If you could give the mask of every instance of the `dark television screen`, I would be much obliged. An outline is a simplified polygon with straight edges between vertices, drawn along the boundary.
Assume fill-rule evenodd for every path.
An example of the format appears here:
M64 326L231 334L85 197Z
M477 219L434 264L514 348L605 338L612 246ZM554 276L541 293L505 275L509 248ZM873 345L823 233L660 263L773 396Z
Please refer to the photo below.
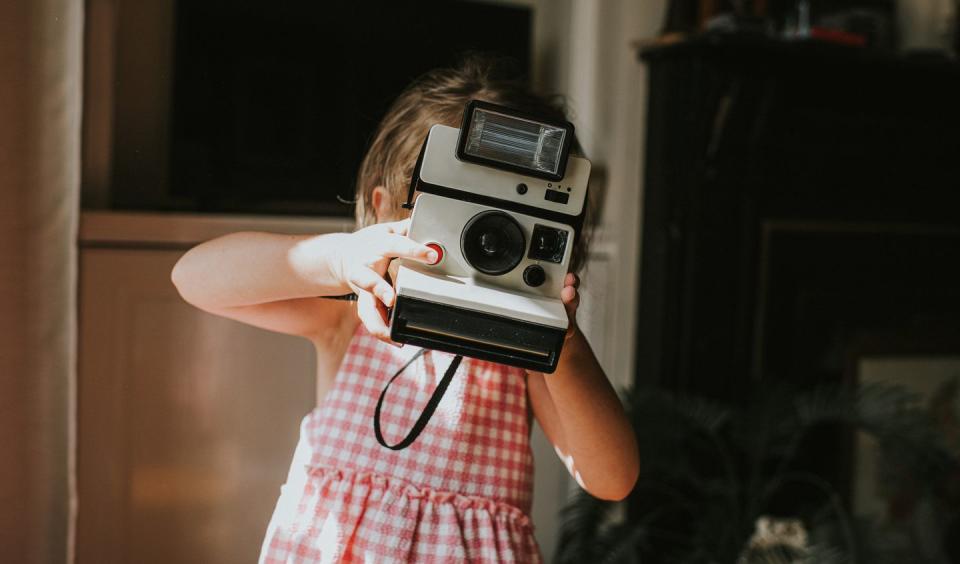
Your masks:
M521 74L526 74L530 65L531 9L509 4L455 0L326 2L311 0L262 1L184 0L177 3L174 83L171 134L171 194L179 201L188 201L199 211L241 211L294 213L349 214L356 170L375 126L397 94L413 79L431 68L455 64L464 52L479 51L514 58Z

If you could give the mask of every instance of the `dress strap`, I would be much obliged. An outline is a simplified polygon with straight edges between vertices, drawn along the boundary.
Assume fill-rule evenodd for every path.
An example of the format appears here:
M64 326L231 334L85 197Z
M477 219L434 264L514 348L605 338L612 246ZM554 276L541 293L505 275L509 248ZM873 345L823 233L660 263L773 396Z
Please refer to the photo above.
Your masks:
M376 405L374 416L374 430L377 441L384 447L396 451L404 449L411 445L418 437L432 417L462 360L461 354L454 357L420 415L405 438L399 442L392 445L387 443L382 434L380 420L381 408L390 385L416 360L424 355L426 349L421 349L394 374L383 389Z

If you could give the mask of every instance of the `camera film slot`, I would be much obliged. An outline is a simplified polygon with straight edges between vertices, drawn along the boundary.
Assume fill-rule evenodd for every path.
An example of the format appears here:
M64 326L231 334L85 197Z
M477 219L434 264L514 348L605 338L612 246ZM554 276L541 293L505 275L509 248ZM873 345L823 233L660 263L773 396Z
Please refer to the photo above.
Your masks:
M419 324L415 322L409 322L405 325L409 331L429 333L439 336L460 339L483 346L490 346L498 348L506 349L517 352L539 356L545 358L549 356L549 352L516 346L484 339L474 336L455 333L445 330Z
M394 313L392 337L419 346L437 349L482 359L545 372L552 372L555 366L559 349L565 334L564 330L516 320L503 318L483 312L469 310L409 297L398 301Z

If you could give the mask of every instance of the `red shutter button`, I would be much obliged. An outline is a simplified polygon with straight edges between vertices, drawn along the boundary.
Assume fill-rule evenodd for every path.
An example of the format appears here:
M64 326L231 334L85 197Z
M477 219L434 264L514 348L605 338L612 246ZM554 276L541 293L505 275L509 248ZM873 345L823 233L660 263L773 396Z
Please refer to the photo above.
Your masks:
M443 260L444 254L444 248L438 243L432 242L426 244L427 247L433 249L437 254L437 259L434 261L427 264L433 265L437 265Z

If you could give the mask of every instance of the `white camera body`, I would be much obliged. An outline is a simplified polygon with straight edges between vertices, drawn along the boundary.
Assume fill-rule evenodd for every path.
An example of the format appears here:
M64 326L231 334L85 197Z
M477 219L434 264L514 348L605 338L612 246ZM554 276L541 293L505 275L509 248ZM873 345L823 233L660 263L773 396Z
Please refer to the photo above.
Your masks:
M408 235L415 240L440 250L441 259L432 266L401 259L395 281L397 298L391 314L391 336L393 340L549 373L555 369L569 322L560 294L584 211L591 162L582 158L568 156L562 180L550 180L457 159L457 147L461 129L440 125L432 126L411 181L413 212Z

